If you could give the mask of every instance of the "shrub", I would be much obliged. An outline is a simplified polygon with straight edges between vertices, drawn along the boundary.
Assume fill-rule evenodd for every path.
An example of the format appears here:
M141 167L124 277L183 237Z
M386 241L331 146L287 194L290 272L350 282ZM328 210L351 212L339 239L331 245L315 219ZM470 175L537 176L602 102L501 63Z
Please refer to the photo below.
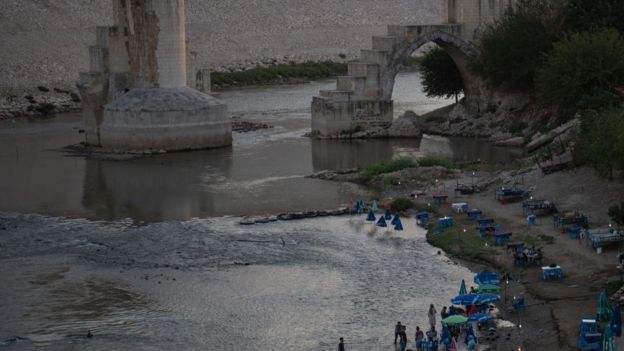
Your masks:
M549 52L561 34L560 17L561 10L558 6L556 0L521 0L515 9L508 10L502 18L486 27L478 44L479 55L471 60L470 67L474 73L484 78L493 86L516 89L533 89L536 73L545 53Z
M620 0L567 0L565 9L566 15L566 26L575 32L588 31L611 27L617 29L620 33L624 33L624 2Z
M53 104L43 102L45 103L40 103L33 109L38 113L43 116L49 116L53 115L57 107Z
M555 45L553 51L548 55L543 67L539 70L537 82L539 96L542 100L560 108L564 116L568 117L580 110L597 109L617 105L620 100L615 90L624 84L624 41L618 32L612 29L588 33L573 34Z
M360 176L365 180L369 180L376 176L381 174L395 172L407 168L416 167L417 163L412 158L404 157L399 158L387 161L381 161L370 165L360 172Z
M624 169L624 109L612 109L600 112L593 111L587 112L582 115L582 122L581 131L578 139L579 153L582 160L592 165L598 172L602 176L613 178L613 171L616 169Z
M463 92L464 87L461 75L455 63L448 53L444 49L436 48L429 51L423 56L419 65L418 70L422 79L423 90L428 97L443 97L450 98L454 96L457 103L459 93Z
M303 63L298 63L282 64L265 67L258 66L253 68L242 71L220 72L211 72L211 84L216 86L231 85L245 85L260 84L268 82L275 81L285 78L298 78L317 79L335 76L347 73L347 64L338 62L328 61L317 62L310 61Z
M528 123L524 121L520 120L514 120L511 124L508 129L509 133L514 134L516 135L521 134L524 129L528 128Z
M447 159L430 156L426 156L419 159L418 158L417 165L420 167L425 167L440 166L448 169L452 169L456 167L455 166L451 161Z
M608 213L609 217L618 225L620 226L624 226L624 201L618 206L616 205L609 208Z
M412 208L414 204L413 203L410 199L401 197L396 199L391 203L391 207L393 211L396 211L400 212L405 211Z

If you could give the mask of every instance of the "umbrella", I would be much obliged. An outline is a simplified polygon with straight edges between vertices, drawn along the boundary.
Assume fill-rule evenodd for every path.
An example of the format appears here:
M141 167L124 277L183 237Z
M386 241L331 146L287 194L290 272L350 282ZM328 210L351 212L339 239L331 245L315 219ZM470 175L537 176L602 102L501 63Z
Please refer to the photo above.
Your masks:
M403 230L403 223L402 225L401 220L398 220L394 225L394 230L399 230L399 231Z
M477 274L476 274L474 278L474 282L479 285L490 284L496 285L500 283L500 277L497 273L488 271L483 271Z
M384 216L386 220L391 220L392 218L392 214L390 209L388 209L390 208L386 209Z
M466 280L462 279L459 292L459 295L463 295L467 294L467 290L466 288L465 281Z
M616 306L613 307L613 317L611 323L611 327L615 336L620 337L621 337L622 333L621 315L620 311L620 307L616 305Z
M475 290L479 293L497 293L501 291L501 287L497 285L489 284L483 284L485 285L481 285Z
M380 216L378 222L377 220L376 226L386 228L384 227L388 227L387 226L384 216Z
M373 222L377 219L376 218L373 211L371 209L368 213L366 220L366 221Z
M598 305L597 313L596 317L597 321L610 321L612 318L613 314L612 307L608 300L605 290L602 290L600 294Z
M394 217L391 222L391 224L396 225L398 221L400 224L400 217L398 213L394 216Z
M371 209L375 214L378 210L378 205L376 200L373 200L372 203Z
M608 328L604 328L607 330L605 330L602 342L602 351L614 351L616 350L615 345L613 334L613 332L610 327Z
M471 315L468 319L468 321L473 321L482 322L490 320L494 319L493 318L492 316L486 313L478 313Z
M468 318L465 317L460 315L454 315L446 318L442 320L442 324L448 326L457 326L466 324L468 322Z
M458 305L466 305L464 306L472 305L476 305L500 301L500 296L493 294L475 294L471 293L471 294L458 295L451 300L452 303Z
M469 324L466 333L464 340L465 344L468 344L468 342L471 335L475 340L475 342L477 341L476 336L473 329L472 324Z

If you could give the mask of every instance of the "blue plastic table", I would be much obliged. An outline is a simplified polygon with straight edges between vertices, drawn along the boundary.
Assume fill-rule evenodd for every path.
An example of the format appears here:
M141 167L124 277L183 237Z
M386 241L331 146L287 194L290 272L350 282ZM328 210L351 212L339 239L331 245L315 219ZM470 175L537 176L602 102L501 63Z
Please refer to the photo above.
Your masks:
M560 266L553 267L547 266L543 267L542 266L543 278L544 280L557 279L561 279L563 276L563 274Z
M454 217L443 217L438 219L438 226L442 228L449 227L453 226L454 223L453 218Z

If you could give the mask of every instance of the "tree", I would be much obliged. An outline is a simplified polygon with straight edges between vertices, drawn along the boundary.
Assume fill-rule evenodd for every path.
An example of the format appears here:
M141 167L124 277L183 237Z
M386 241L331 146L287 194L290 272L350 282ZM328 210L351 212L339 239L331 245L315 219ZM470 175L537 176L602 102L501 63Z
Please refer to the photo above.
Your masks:
M538 72L537 85L538 94L541 99L551 105L559 107L565 118L579 111L586 110L597 110L611 106L617 106L621 100L618 94L618 89L624 85L624 40L616 30L611 29L594 32L576 33L555 44L552 52L547 55L545 62Z
M479 54L471 60L470 67L474 73L486 79L491 86L511 89L530 90L534 87L534 78L545 53L549 52L562 33L562 11L556 0L521 0L515 9L511 8L499 20L485 27L478 44Z
M582 116L582 122L581 131L578 140L578 145L581 158L593 166L601 176L613 178L615 169L624 169L624 111L620 108L611 108L611 109L599 111L587 111Z
M444 97L449 98L455 96L456 102L458 101L458 95L463 92L464 88L462 77L456 65L450 55L444 50L440 48L434 48L426 53L420 63L418 70L422 78L423 90L428 97Z
M606 28L616 28L620 33L624 33L624 1L620 0L566 0L566 24L570 31L579 32L596 30Z
M618 206L616 205L609 208L608 213L610 217L616 224L620 226L624 226L624 201Z

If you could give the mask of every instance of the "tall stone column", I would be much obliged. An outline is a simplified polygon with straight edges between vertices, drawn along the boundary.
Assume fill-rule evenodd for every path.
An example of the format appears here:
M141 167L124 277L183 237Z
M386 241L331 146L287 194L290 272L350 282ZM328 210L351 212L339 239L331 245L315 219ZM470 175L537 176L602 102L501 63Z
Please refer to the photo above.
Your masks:
M109 36L109 68L107 72L111 89L110 98L114 100L103 107L103 118L97 122L99 144L104 148L121 151L170 150L189 150L231 145L231 124L226 105L212 97L187 87L184 0L114 0L115 26L111 28Z

